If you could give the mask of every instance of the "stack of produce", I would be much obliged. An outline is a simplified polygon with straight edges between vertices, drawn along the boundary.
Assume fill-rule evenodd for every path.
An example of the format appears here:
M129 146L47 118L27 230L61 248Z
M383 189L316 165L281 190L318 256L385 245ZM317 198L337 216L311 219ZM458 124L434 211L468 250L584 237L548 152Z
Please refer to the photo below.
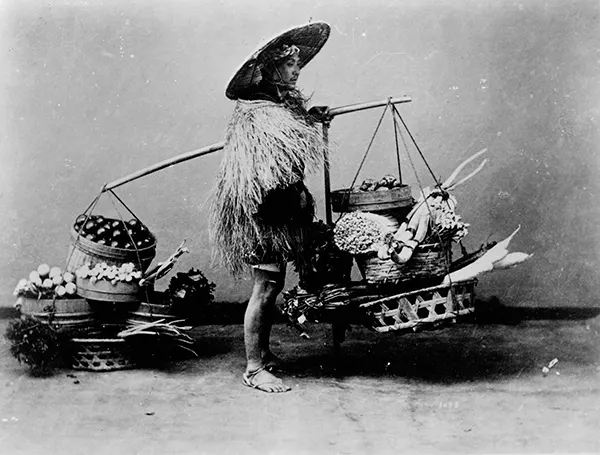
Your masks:
M385 191L403 186L401 182L394 176L390 174L387 174L379 180L375 180L370 178L365 179L358 188L358 190L363 192L374 191Z
M29 273L28 279L24 278L19 281L15 289L13 294L18 297L23 297L37 299L72 298L77 298L76 291L75 277L72 273L63 271L60 267L51 267L47 264L40 264L37 268Z
M420 244L429 242L434 243L439 243L443 240L451 239L458 242L468 234L468 226L455 211L457 203L456 199L446 192L439 190L431 191L425 188L420 198L403 223L393 235L388 245L379 249L378 256L381 260L390 259L399 264L404 264L410 260L415 250Z
M154 243L154 239L148 228L138 218L133 218L126 222L125 221L105 217L101 215L86 215L82 214L77 217L73 227L75 232L87 239L100 245L106 245L111 247L132 250L148 247Z
M87 263L77 269L75 273L76 277L82 280L89 279L90 284L93 284L101 280L105 280L111 282L111 284L115 285L119 282L123 282L130 283L138 281L142 278L142 272L135 269L135 265L132 263L125 263L120 266L113 265L109 265L104 262L93 265Z
M334 230L334 240L335 244L340 250L353 255L357 255L376 252L385 244L387 236L395 231L398 226L396 221L385 216L367 212L356 212L344 214L336 224Z

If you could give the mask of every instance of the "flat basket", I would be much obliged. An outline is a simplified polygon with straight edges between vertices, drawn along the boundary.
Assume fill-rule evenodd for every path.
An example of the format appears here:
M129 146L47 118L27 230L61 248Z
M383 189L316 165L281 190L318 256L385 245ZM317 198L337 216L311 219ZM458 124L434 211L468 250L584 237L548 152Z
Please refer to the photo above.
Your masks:
M386 297L359 305L367 314L370 320L369 324L371 328L378 332L401 331L415 331L438 328L443 325L456 323L457 318L472 313L474 309L476 279L447 285L430 287Z
M398 264L390 259L385 260L379 259L376 253L371 253L355 256L356 263L364 279L370 283L387 283L396 284L414 281L419 282L429 282L441 281L441 277L447 274L448 269L452 257L451 240L445 240L441 243L430 243L417 246L410 260L403 264Z

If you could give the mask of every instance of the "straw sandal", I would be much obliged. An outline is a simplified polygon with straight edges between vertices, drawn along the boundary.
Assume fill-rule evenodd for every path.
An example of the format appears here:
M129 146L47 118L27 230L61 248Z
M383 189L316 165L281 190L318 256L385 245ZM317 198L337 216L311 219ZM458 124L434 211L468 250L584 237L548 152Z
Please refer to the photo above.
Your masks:
M270 372L277 371L281 371L283 362L280 358L275 355L271 353L263 358L264 366L266 370Z
M243 373L243 384L249 387L268 393L278 393L290 391L291 387L284 385L282 380L274 376L264 367L264 366L250 373ZM262 373L267 375L271 377L270 378L261 382L260 380L256 381L254 380ZM282 390L273 390L273 387L277 387L282 386L285 388Z

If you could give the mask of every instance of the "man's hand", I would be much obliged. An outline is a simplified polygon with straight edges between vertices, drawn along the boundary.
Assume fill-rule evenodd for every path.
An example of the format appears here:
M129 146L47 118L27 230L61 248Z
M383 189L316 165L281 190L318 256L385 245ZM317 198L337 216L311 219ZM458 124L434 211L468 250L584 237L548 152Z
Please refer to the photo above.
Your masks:
M308 113L317 121L323 123L330 123L333 117L329 114L330 108L327 106L314 106L309 109Z

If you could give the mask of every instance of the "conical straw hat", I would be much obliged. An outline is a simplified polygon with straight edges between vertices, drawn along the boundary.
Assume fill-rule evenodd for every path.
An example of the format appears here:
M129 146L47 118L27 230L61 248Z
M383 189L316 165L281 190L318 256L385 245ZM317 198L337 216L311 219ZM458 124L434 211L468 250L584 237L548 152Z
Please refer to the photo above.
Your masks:
M265 54L284 45L296 45L299 49L300 68L303 68L320 50L327 40L330 34L330 27L327 23L321 22L316 22L293 28L280 34L263 45L257 50L251 54L236 72L227 86L226 93L227 98L235 100L252 85L258 83L261 78L260 66L261 66L261 57Z

